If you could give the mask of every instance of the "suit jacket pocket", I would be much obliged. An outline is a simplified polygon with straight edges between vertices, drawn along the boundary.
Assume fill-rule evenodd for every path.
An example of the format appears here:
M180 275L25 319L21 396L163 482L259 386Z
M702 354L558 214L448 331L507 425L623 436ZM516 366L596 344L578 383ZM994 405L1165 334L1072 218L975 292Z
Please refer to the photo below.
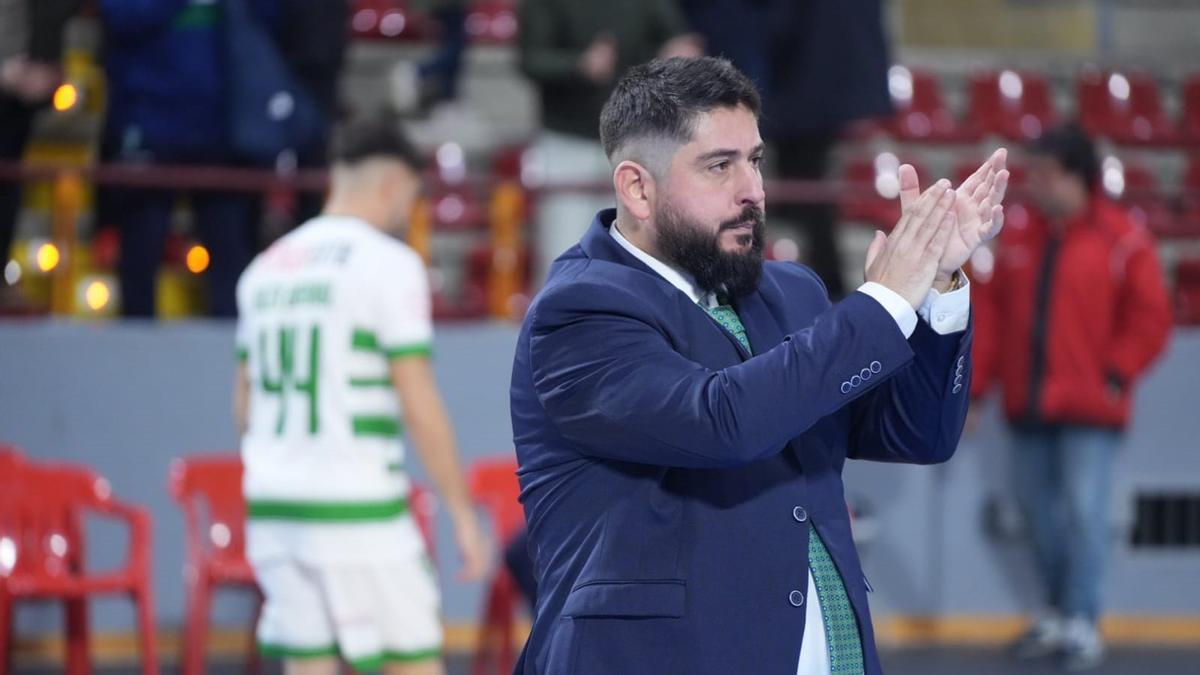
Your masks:
M655 617L678 618L684 615L686 604L686 583L682 580L641 580L637 581L597 581L585 582L572 590L565 601L562 615L575 618L590 617Z

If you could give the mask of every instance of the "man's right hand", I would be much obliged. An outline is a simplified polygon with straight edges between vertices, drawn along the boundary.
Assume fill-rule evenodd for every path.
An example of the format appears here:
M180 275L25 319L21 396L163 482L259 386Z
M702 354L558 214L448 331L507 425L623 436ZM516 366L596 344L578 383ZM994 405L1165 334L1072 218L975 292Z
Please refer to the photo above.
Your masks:
M595 84L606 84L612 80L615 75L618 55L616 39L610 34L605 33L596 37L580 57L579 68L584 77Z
M867 281L878 283L899 294L915 308L919 307L931 288L943 253L956 226L955 193L948 180L940 180L924 192L910 209L906 210L889 236L877 230L867 252L865 275Z

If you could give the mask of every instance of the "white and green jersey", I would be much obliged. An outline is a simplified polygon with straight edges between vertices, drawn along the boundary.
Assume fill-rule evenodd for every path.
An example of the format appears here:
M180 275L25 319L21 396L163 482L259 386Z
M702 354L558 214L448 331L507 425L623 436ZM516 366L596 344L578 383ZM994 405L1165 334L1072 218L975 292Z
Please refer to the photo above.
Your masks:
M279 240L251 263L238 283L238 351L250 379L249 418L241 449L245 467L244 486L250 522L322 524L322 549L335 548L347 529L393 536L400 522L408 540L416 533L407 517L409 482L404 470L403 417L390 374L391 359L430 354L432 333L430 298L425 267L419 256L407 246L357 218L324 216L311 220ZM249 542L261 554L294 538L286 527L273 529L274 536ZM296 529L311 538L313 527Z

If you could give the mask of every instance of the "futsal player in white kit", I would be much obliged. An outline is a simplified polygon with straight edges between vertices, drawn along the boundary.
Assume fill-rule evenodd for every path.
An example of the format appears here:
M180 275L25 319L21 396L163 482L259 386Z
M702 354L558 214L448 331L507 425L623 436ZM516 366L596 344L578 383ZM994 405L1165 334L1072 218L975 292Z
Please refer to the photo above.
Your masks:
M403 467L409 439L453 520L465 581L481 577L488 555L465 487L453 433L430 367L432 331L430 297L426 270L420 256L398 239L420 190L420 157L394 123L376 119L349 125L334 143L330 196L323 213L280 239L253 261L238 283L238 364L234 411L243 434L244 490L248 504L247 553L266 598L257 635L263 653L283 658L287 675L334 675L342 659L360 671L410 675L443 674L441 658L442 636L438 584L409 505L410 480Z

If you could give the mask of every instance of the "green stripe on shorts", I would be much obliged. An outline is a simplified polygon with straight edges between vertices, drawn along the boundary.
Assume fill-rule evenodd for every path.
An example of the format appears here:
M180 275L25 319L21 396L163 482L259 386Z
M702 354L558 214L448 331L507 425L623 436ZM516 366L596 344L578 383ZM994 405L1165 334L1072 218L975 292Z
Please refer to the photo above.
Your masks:
M407 500L401 497L392 500L368 502L315 502L264 500L248 500L247 505L249 518L261 519L346 522L351 521L366 521L391 519L407 512L409 507Z
M395 662L408 663L427 660L440 657L442 653L441 648L434 647L422 650L404 651L396 651L388 650L383 653L383 660L386 662Z
M366 672L381 670L386 663L414 663L442 657L442 650L439 646L425 649L400 651L390 649L371 656L347 660L356 670ZM260 642L257 647L262 655L269 658L310 659L342 656L338 645L315 647L295 647Z
M271 658L310 659L338 656L340 653L337 644L327 646L315 647L296 647L258 642L258 650L264 656Z

